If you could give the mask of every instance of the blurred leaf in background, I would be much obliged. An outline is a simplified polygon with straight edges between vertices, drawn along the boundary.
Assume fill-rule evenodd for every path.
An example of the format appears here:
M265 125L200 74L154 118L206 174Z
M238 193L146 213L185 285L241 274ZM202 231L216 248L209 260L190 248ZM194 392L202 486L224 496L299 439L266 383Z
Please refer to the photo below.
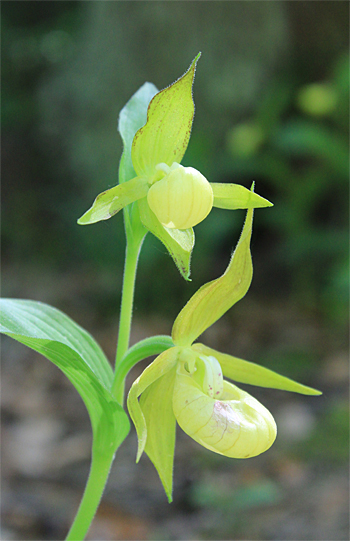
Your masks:
M348 118L349 76L349 60L347 54L341 54L330 71L328 82L315 83L299 87L295 81L275 80L258 105L256 113L249 122L236 125L228 133L227 144L228 152L232 159L232 174L251 175L267 187L269 197L276 203L274 212L261 217L266 228L266 236L270 234L274 248L273 265L282 290L289 291L308 307L321 306L326 315L340 322L346 317L348 292L347 272L348 264L348 184L349 176L348 127L344 119Z

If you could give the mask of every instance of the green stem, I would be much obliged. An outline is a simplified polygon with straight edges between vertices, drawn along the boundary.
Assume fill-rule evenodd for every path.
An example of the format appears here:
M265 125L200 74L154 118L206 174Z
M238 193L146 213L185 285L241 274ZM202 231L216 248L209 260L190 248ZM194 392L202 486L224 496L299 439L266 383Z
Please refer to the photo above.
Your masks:
M81 541L85 538L98 507L106 484L115 454L115 450L113 453L93 449L91 467L88 480L79 509L65 541ZM128 349L130 333L135 283L138 259L145 233L142 229L135 233L130 226L130 220L128 215L126 222L126 233L127 240L123 282L122 296L117 349L116 358L116 369ZM112 386L112 393L123 396L125 375L123 380L119 379L115 380Z
M116 369L127 351L129 346L130 332L132 316L133 303L135 283L138 259L143 240L143 238L136 240L127 243L123 282L122 296L120 317L119 326L118 341L116 357ZM112 387L112 393L116 396L120 384L115 377Z
M157 355L174 346L171 336L160 335L145 339L139 342L130 348L116 367L114 384L115 386L115 396L119 403L123 405L124 397L124 383L126 375L132 367L140 361L152 355Z
M107 481L115 453L111 454L93 453L91 467L87 484L76 516L66 538L66 541L81 541L85 538L98 507Z

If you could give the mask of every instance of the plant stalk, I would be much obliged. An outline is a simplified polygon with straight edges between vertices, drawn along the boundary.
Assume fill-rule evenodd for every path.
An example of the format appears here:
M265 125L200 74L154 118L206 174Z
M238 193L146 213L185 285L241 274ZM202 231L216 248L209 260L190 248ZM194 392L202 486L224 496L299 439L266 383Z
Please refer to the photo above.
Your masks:
M135 283L138 259L144 236L136 240L132 239L131 241L127 242L123 282L122 296L120 318L119 324L118 341L115 366L117 367L127 351L129 346L130 333L132 316ZM115 376L112 388L112 392L115 396L120 395L120 383ZM123 396L123 388L121 393ZM122 386L125 384L122 381Z
M152 355L158 355L169 348L174 346L171 336L162 336L156 336L144 339L131 347L116 367L115 374L115 396L119 403L123 405L124 397L124 381L127 374L131 368L140 361Z
M91 466L88 481L76 516L66 538L66 541L83 541L89 529L98 507L107 482L110 470L114 459L115 453L111 454L99 453L93 452Z

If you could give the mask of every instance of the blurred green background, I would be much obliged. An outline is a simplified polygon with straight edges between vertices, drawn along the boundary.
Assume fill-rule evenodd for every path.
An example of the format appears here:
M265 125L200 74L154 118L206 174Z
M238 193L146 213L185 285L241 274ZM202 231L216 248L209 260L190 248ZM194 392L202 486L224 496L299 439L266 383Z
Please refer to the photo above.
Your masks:
M155 473L146 458L137 468L133 464L135 441L130 435L89 539L347 539L348 409L347 399L349 115L349 3L344 1L253 2L131 1L50 2L2 1L2 274L3 296L24 297L44 301L62 309L97 336L112 360L117 327L125 245L121 215L94 226L80 227L75 223L98 193L116 184L121 145L117 127L119 111L132 94L148 79L161 89L177 79L201 50L194 87L196 114L191 139L183 163L197 168L212 182L235 182L249 187L255 179L257 193L273 201L274 208L256 210L252 249L255 273L249 295L206 334L206 344L260 363L323 390L323 397L306 399L273 391L251 390L276 415L281 435L268 455L244 463L225 459L198 448L180 432L175 469L175 502L167 507ZM4 515L5 539L61 539L82 489L88 466L88 445L71 454L58 468L57 458L76 433L88 439L89 426L82 406L67 383L45 361L5 340L3 418L7 444ZM185 283L160 242L148 234L142 253L136 290L134 341L149 334L169 333L176 314L199 286L224 271L243 224L244 212L214 209L206 220L196 228L196 244L192 261L192 283ZM26 464L22 452L34 446ZM47 449L44 462L34 458Z

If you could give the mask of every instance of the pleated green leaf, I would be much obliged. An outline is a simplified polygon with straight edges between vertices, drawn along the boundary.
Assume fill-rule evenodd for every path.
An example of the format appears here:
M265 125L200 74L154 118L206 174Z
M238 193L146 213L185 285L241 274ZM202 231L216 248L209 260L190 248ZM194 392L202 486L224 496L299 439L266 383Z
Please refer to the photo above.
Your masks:
M193 344L192 349L204 355L215 357L219 362L222 368L224 376L237 382L241 383L299 393L306 395L318 395L323 394L317 390L294 381L262 366L225 354L219 352L202 344Z
M113 378L113 373L108 361L103 352L91 335L62 312L48 305L34 301L11 299L1 299L0 304L0 331L41 354L60 368L75 387L86 405L91 421L94 437L94 448L113 450L117 448L127 435L130 427L129 421L125 412L110 392Z

